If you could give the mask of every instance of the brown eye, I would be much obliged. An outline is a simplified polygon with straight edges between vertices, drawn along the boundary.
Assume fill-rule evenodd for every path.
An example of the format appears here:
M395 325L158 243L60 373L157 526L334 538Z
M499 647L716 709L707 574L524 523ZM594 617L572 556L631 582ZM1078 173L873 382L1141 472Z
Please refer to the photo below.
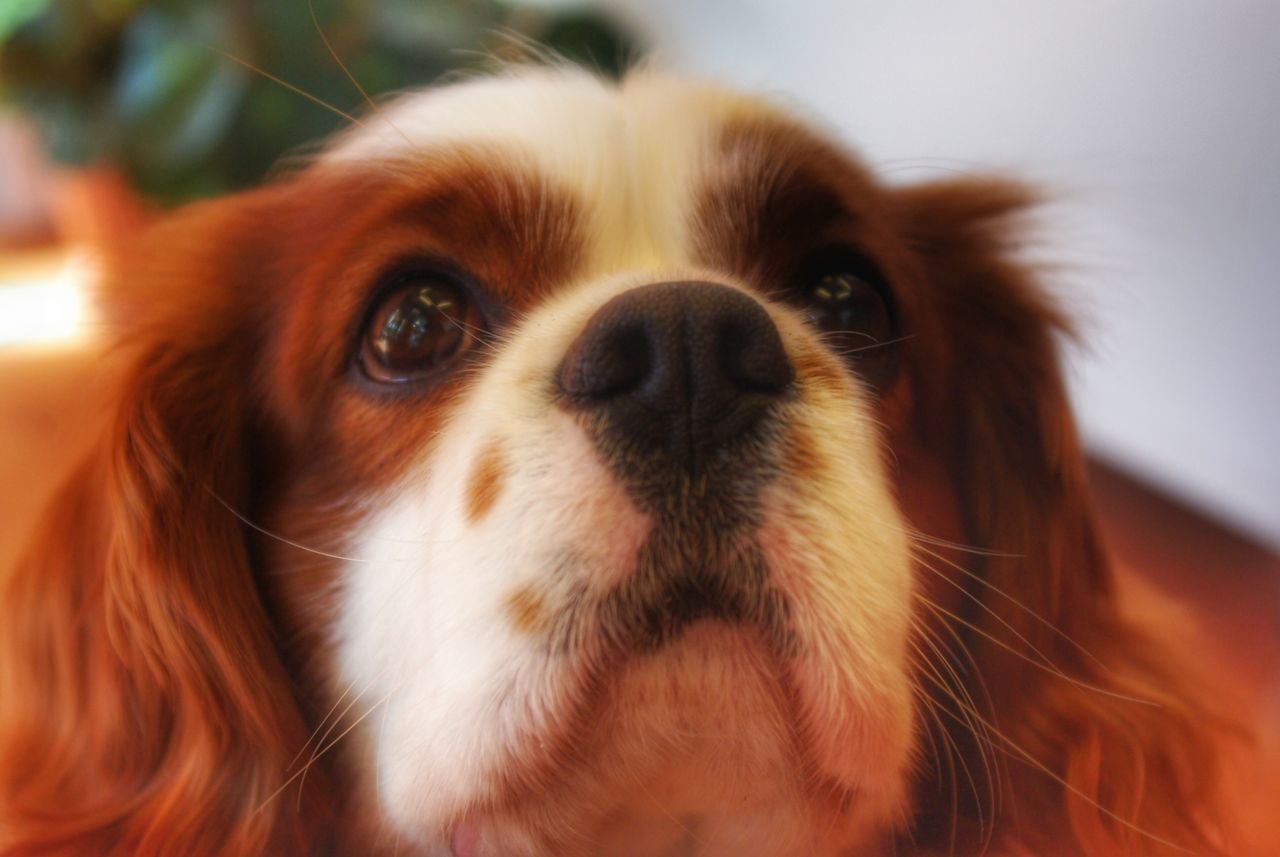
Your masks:
M798 272L791 291L792 299L802 311L811 327L820 333L824 344L847 361L857 374L876 388L884 388L895 374L899 361L899 327L894 305L883 275L871 260L854 249L846 247L831 247L814 254Z
M879 289L857 274L849 273L824 274L814 282L806 296L808 322L824 333L829 344L845 356L854 357L863 352L871 352L886 345L893 337L893 321L888 307Z
M463 289L445 279L420 278L396 288L388 293L374 311L365 330L361 354L361 364L366 375L373 380L388 383L404 383L426 378L444 370L469 349L481 331L483 320Z

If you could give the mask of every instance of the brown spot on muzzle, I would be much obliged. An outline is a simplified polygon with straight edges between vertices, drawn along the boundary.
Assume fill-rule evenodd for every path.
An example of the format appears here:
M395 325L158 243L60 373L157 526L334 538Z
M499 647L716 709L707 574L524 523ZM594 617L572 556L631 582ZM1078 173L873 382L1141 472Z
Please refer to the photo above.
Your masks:
M783 469L790 478L798 482L811 482L820 478L829 464L820 453L811 432L802 428L794 427L788 433L784 444Z
M548 628L550 620L550 613L544 600L532 587L525 586L514 591L505 601L506 612L514 628L519 632L530 635L540 634Z
M505 461L503 452L498 444L492 442L478 457L468 480L465 509L466 520L471 524L475 524L482 520L490 510L501 492L505 471Z

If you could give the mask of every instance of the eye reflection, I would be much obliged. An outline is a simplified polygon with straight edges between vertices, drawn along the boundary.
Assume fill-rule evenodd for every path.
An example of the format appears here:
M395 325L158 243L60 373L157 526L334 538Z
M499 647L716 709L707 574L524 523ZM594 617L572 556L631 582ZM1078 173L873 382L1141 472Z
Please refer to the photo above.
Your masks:
M852 273L836 273L822 276L811 288L808 294L809 311L806 318L817 328L838 338L840 347L854 350L886 342L892 337L892 321L888 308L878 290L864 279Z
M401 383L431 376L446 368L471 347L481 323L479 315L461 288L443 279L415 282L392 291L375 310L367 328L361 362L366 374L374 380L392 383Z

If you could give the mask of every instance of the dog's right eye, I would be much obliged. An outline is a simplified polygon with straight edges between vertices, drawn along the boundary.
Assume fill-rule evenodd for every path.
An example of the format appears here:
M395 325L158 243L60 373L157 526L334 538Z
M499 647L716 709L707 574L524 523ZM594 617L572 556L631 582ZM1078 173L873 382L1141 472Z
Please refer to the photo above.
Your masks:
M483 319L465 289L443 277L421 276L404 282L385 294L370 316L363 337L360 358L361 367L368 378L383 383L406 383L428 378L444 370L468 351L478 338L483 326Z
M892 338L893 320L888 306L880 290L858 274L842 271L820 275L809 288L805 297L806 318L815 328L827 335L829 342L851 355L860 351L880 347Z
M821 334L825 344L852 364L863 377L878 386L893 374L896 365L897 319L894 304L884 276L869 258L850 248L831 247L813 254L799 270L791 291L791 301L801 308L809 325Z

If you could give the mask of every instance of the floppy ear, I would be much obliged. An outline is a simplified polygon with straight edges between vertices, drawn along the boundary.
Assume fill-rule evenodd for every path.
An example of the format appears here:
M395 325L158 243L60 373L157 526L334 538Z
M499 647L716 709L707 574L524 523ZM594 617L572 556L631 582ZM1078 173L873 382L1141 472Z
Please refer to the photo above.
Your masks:
M1212 755L1203 733L1212 720L1193 700L1184 675L1150 642L1124 623L1118 614L1112 574L1095 525L1083 457L1069 407L1057 353L1058 340L1070 331L1066 319L1015 258L1016 219L1034 199L1024 187L1000 181L962 180L921 185L896 192L902 223L924 265L931 330L937 331L933 364L916 374L917 400L932 407L919 415L926 445L944 454L968 542L979 550L968 562L963 607L945 620L955 634L956 672L964 682L939 694L954 733L967 719L983 737L966 736L971 747L987 744L994 790L1004 795L999 830L1025 844L1058 852L1070 841L1084 854L1171 854L1190 847L1202 854L1212 852L1205 833L1214 779ZM995 810L981 788L973 812L989 819ZM982 759L969 759L971 771L984 771Z
M63 489L15 573L4 581L0 660L0 851L7 854L217 854L304 853L302 815L311 827L324 808L276 792L286 781L287 754L302 746L307 736L252 575L245 531L227 507L247 509L253 488L249 443L253 429L249 389L256 338L244 306L259 281L249 239L264 208L259 197L201 205L156 230L129 256L136 261L116 278L114 308L136 332L124 346L125 365L110 426L95 451Z

